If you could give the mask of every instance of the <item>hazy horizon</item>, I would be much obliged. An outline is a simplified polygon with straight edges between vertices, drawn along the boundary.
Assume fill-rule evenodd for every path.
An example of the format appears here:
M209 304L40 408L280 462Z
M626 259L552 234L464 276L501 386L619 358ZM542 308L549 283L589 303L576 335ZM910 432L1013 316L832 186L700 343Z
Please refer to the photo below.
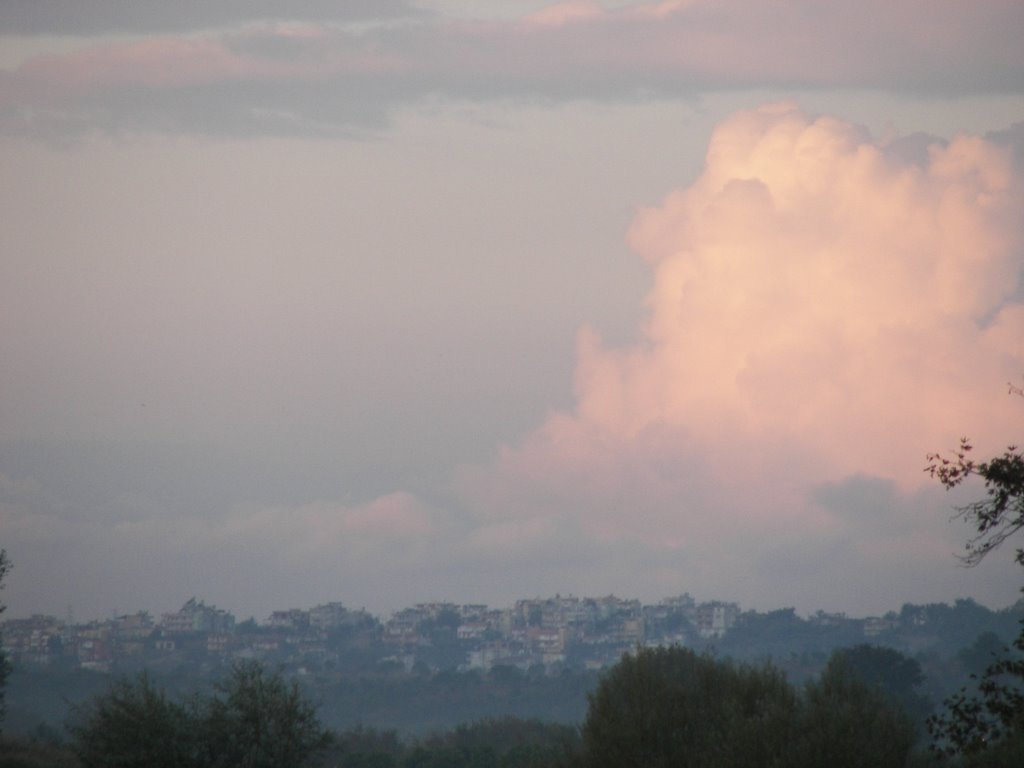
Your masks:
M584 601L612 597L622 600L639 599L629 595L613 593L598 595L559 593L552 594L524 596L512 602L500 604L480 603L460 600L457 595L446 599L399 606L386 612L375 612L364 606L352 605L340 600L328 600L324 602L277 606L265 615L241 614L233 610L232 606L217 604L205 599L202 595L190 595L168 610L157 612L142 606L129 612L121 611L116 607L106 616L81 616L76 613L73 606L68 606L63 614L28 614L20 616L5 615L0 621L29 619L39 615L78 625L107 621L111 619L143 613L148 614L154 622L160 622L164 614L175 614L193 600L210 608L224 611L233 616L236 623L252 620L261 625L268 625L274 612L295 610L308 611L319 606L340 602L349 611L364 610L378 619L385 621L393 615L405 609L413 609L420 605L486 605L488 609L497 610L512 609L519 601L544 600L560 598ZM761 614L790 610L793 606L782 603L776 606L765 606L760 609L754 609L739 604L723 595L708 597L690 595L698 604L721 603L736 604L741 612L754 611ZM850 615L840 611L831 611L825 606L813 611L795 611L798 617L805 620L813 618L819 610L827 614L842 614L848 619L856 621L900 612L904 605L919 605L914 603L905 603L870 615ZM950 599L937 601L933 604L955 605L959 600L971 600L988 610L996 612L1014 609L1021 599L1006 605L992 606L965 595ZM640 599L642 605L651 606L682 595L667 595L649 602Z
M968 434L983 458L1022 441L1024 401L1006 392L1024 373L1024 5L1000 0L834 4L725 0L630 2L495 0L484 13L469 0L279 1L216 4L58 0L0 5L0 192L7 221L0 234L0 540L14 565L1 596L9 617L174 610L193 595L245 617L336 600L381 615L411 604L443 600L501 605L534 595L615 593L649 602L684 592L760 610L790 606L867 615L966 596L998 609L1021 597L1012 544L972 570L956 561L970 532L952 508L983 493L979 485L948 494L923 471L928 453L953 449Z

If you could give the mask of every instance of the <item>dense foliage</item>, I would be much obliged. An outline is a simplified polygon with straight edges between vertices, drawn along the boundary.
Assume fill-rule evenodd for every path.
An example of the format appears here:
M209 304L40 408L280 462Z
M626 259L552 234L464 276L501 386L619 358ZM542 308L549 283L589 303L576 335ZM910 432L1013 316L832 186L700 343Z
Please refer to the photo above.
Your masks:
M916 726L923 727L926 719L932 710L932 703L918 691L925 679L919 662L891 648L867 644L859 644L852 647L836 651L822 676L822 681L836 675L836 665L846 665L851 675L870 690L880 694L889 704L905 713Z
M359 727L328 735L296 687L253 663L237 665L213 695L172 699L146 675L120 681L81 710L72 732L73 753L58 753L65 764L94 768L145 766L262 767L318 765L352 768L575 768L685 766L807 768L819 766L904 766L915 738L909 721L889 702L914 687L920 671L903 655L864 647L834 654L820 678L798 690L772 665L735 663L676 646L639 650L610 669L592 695L583 728L509 717L481 720L412 741L403 741L396 732ZM865 681L895 672L892 692ZM46 762L4 763L0 765L42 765Z
M576 727L515 718L481 720L404 745L394 733L358 728L336 736L334 748L328 753L329 764L342 768L553 768L557 766L569 766L578 750L579 736Z
M0 642L0 733L2 733L2 728L5 711L5 687L10 668L3 650L2 642ZM4 586L4 579L11 565L6 553L5 549L0 549L0 591ZM4 613L6 606L0 600L0 614Z
M914 740L913 730L905 715L888 703L883 695L862 683L845 659L835 656L820 679L798 693L772 665L749 665L720 660L679 647L644 649L622 659L595 691L583 730L583 763L586 768L656 768L660 766L770 767L785 768L801 766L904 766Z
M218 694L201 704L200 739L205 749L204 764L225 768L273 768L304 765L326 744L327 734L318 720L314 706L305 699L295 683L288 683L278 674L269 674L256 661L235 664L227 681L217 686Z
M213 696L194 696L184 701L172 700L144 674L132 680L122 679L78 713L78 720L72 727L73 747L84 768L162 768L298 768L307 764L326 745L327 733L321 726L313 707L303 697L295 684L253 662L237 663Z
M197 705L174 702L160 689L155 686L145 673L133 680L123 679L115 682L106 693L96 698L80 715L80 722L73 727L75 750L85 768L105 768L109 766L149 766L153 768L200 765L199 713Z
M509 717L479 720L415 739L392 731L358 726L339 733L326 733L298 689L254 663L239 665L211 695L169 696L146 675L121 680L79 710L69 749L62 749L52 734L0 744L0 768L51 766L211 766L330 766L334 768L574 768L685 766L781 768L935 766L979 768L1022 765L1022 741L1007 737L987 750L955 759L913 751L915 731L908 713L921 704L917 689L922 675L917 661L889 648L861 645L834 652L819 676L795 687L776 666L720 659L678 646L638 650L607 671L594 691L583 727Z
M904 711L879 689L866 684L847 656L840 652L833 656L820 678L807 684L795 734L783 759L774 765L796 768L815 768L822 765L831 768L900 768L908 763L915 738L913 726Z

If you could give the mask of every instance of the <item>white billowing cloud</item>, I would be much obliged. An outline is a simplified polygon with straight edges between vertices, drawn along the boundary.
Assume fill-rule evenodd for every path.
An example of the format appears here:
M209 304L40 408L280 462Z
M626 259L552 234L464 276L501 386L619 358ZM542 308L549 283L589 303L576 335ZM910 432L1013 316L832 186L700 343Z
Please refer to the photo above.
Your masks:
M574 412L557 412L516 447L505 447L495 467L464 469L457 486L488 522L544 516L576 520L587 536L604 542L635 540L656 552L676 551L681 575L700 573L699 582L758 580L797 550L827 577L852 584L898 568L912 572L950 566L946 500L925 494L925 453L952 447L965 431L988 453L1020 439L1024 405L1006 395L1006 384L1024 374L1024 307L1019 286L1024 259L1023 192L1008 150L967 135L929 148L926 164L909 164L855 126L827 116L811 118L789 103L737 113L715 130L700 179L637 216L628 240L654 270L648 317L636 345L609 349L591 329L580 332ZM863 495L890 503L854 531L844 515L860 510ZM829 494L821 489L846 488L855 476L867 479L847 493Z
M69 602L86 617L127 609L169 610L194 593L243 615L337 599L379 611L434 598L506 603L528 594L613 592L652 600L682 591L754 607L845 610L860 614L967 594L996 605L1017 598L1016 570L1001 562L967 573L953 559L967 531L947 522L953 498L922 474L925 452L951 447L966 431L986 454L1019 439L1024 404L1004 391L1024 373L1020 156L1011 157L1013 137L876 141L856 126L777 105L735 114L715 131L700 178L637 216L628 240L653 271L647 316L635 344L615 347L587 328L579 335L575 401L488 463L458 470L453 503L437 478L467 451L450 425L511 409L545 364L519 355L512 333L477 308L487 302L539 337L560 334L541 324L539 292L509 293L457 264L434 280L437 262L407 253L440 253L466 229L466 211L487 212L485 184L450 198L449 158L429 166L443 182L398 205L392 191L412 178L384 145L332 159L318 146L275 158L272 174L233 146L193 146L137 176L126 170L147 157L138 143L86 163L73 151L51 165L19 156L20 195L50 206L61 227L11 227L5 314L11 360L3 417L12 442L0 441L0 533L16 567L6 595L13 615L63 611ZM542 240L587 252L582 227L568 234L552 223L575 202L589 211L592 201L546 191L542 216L521 216L504 231L497 211L479 217L480 238L462 249L504 266ZM358 226L379 208L413 234L374 252L372 231ZM366 153L365 194L339 195L332 179ZM518 374L486 375L464 362L482 354L513 358ZM437 242L422 241L419 218L456 211ZM543 273L570 317L588 313L562 280ZM358 260L371 253L399 254L368 279L356 280ZM480 340L462 356L436 354L435 339ZM427 293L459 308L451 319L417 299ZM480 303L454 301L446 290L460 282ZM486 163L494 145L482 141L474 163ZM564 276L578 262L550 258ZM539 163L519 165L527 185ZM510 185L500 202L526 196ZM91 173L103 181L101 193L85 182ZM259 192L249 208L238 190ZM515 239L518 227L539 241Z
M940 446L970 425L988 436L1014 404L995 404L1006 381L1022 371L1021 304L1014 300L1021 272L1020 185L1013 177L1009 153L968 136L931 149L928 167L909 166L893 160L854 127L826 117L811 121L792 107L780 106L739 114L720 127L710 143L705 173L690 189L671 194L662 208L640 213L629 236L634 247L654 266L655 278L644 350L606 350L586 335L581 343L579 416L620 434L633 435L653 422L686 427L706 439L717 432L763 440L773 436L806 444L835 471L889 474L918 459L922 447Z

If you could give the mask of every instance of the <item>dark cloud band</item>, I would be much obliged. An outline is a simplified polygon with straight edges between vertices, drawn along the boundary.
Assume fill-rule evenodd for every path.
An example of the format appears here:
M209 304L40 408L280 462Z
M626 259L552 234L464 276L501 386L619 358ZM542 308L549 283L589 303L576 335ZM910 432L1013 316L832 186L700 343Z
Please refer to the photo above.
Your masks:
M116 0L10 0L0 5L0 28L6 35L56 35L89 36L126 33L157 33L182 32L235 25L259 20L321 22L360 22L392 19L423 14L403 0L177 0L137 0L127 3Z

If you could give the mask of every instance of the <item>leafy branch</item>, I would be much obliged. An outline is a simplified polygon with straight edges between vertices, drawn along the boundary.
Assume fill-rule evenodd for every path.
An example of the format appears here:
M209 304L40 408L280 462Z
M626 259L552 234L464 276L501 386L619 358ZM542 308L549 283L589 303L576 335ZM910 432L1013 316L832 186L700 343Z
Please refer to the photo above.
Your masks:
M973 447L967 438L961 438L959 447L950 458L937 453L928 455L929 465L924 469L947 489L955 488L974 475L984 480L985 498L955 509L956 515L970 523L976 532L966 543L966 554L960 558L968 566L974 566L1024 527L1024 454L1013 444L1001 454L986 461L977 461L970 456ZM1024 658L1018 655L999 658L987 667L978 682L976 694L970 694L965 687L945 701L946 711L929 719L928 726L934 740L933 749L946 755L975 754L1006 738L1020 738L1024 730ZM1019 652L1024 653L1024 626L1013 644ZM1009 394L1024 397L1024 389L1010 383ZM1024 547L1016 551L1015 561L1024 567Z

